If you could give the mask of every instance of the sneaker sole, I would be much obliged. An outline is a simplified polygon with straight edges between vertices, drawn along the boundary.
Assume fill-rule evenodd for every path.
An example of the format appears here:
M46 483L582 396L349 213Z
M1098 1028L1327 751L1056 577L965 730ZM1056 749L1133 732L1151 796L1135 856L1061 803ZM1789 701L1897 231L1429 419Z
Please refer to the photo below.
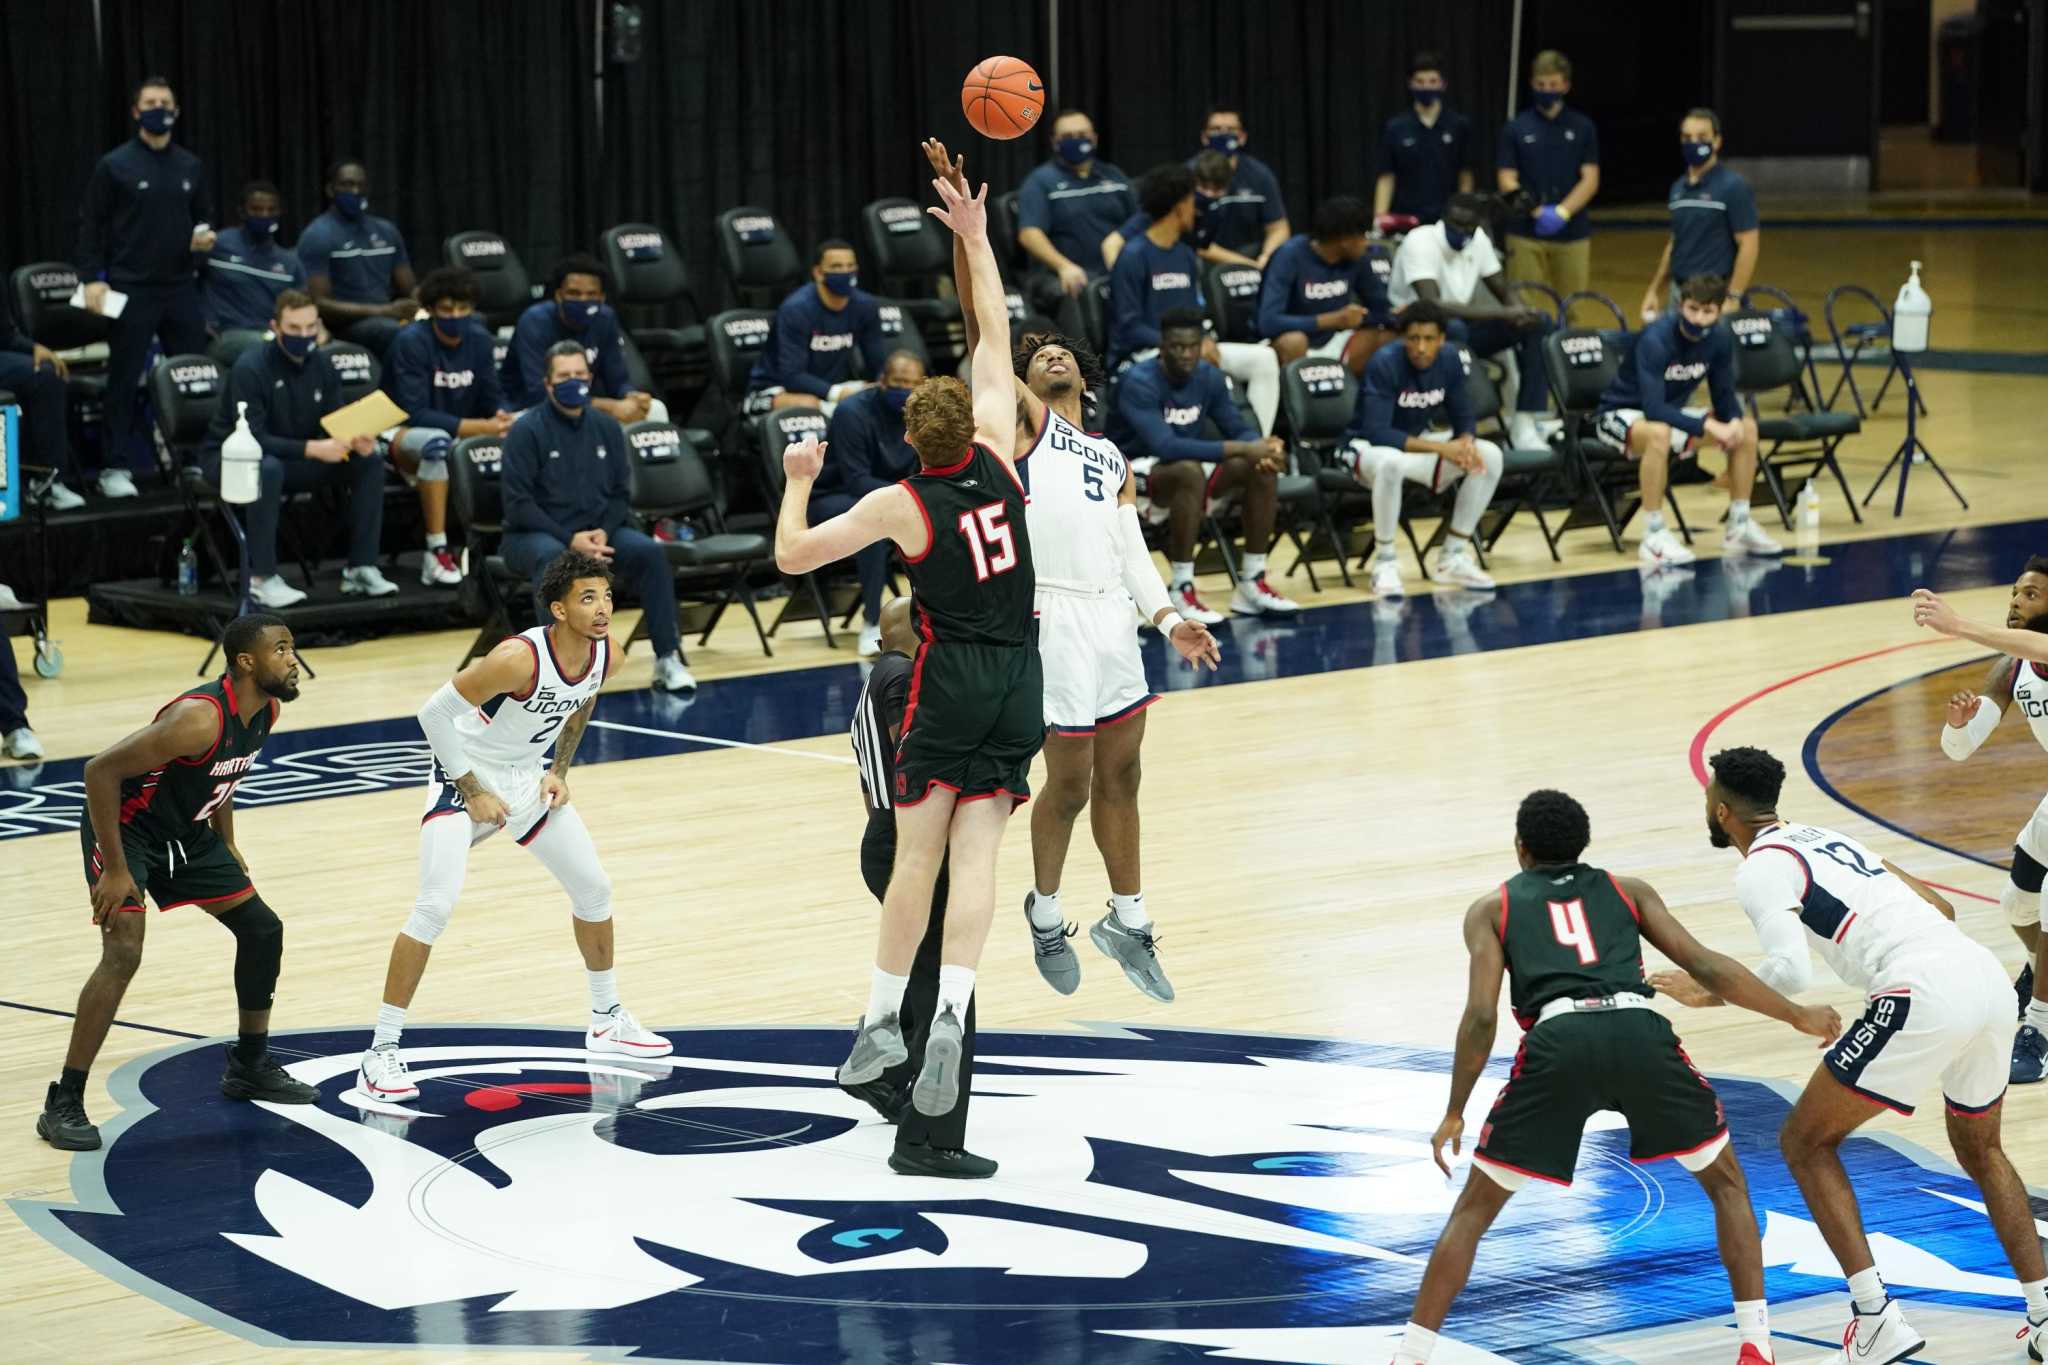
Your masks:
M89 1141L67 1138L57 1133L46 1116L39 1116L36 1125L36 1131L39 1137L56 1149L70 1151L82 1151L97 1150L102 1146L102 1142L96 1131Z
M405 1103L418 1098L421 1092L416 1086L404 1091L387 1091L366 1085L360 1073L354 1086L358 1093L373 1102L398 1104Z
M318 1092L314 1091L303 1095L289 1092L271 1093L262 1092L246 1083L223 1080L221 1087L221 1095L229 1100L291 1104L311 1104L317 1102Z
M997 1172L993 1169L985 1172L973 1172L954 1169L933 1169L916 1162L903 1159L893 1152L887 1160L891 1170L900 1174L933 1178L961 1180L973 1180L990 1178Z
M646 1058L665 1057L673 1052L673 1043L664 1039L658 1043L641 1045L610 1040L592 1041L586 1034L585 1051L589 1053L617 1055Z
M912 1091L912 1104L918 1112L928 1117L942 1116L952 1110L958 1099L959 1068L962 1055L961 1039L947 1034L937 1034L926 1042L924 1062Z
M877 1050L875 1056L856 1069L850 1059L841 1065L836 1074L838 1082L843 1085L860 1085L876 1080L884 1072L908 1060L908 1050L900 1042L892 1048Z
M1162 979L1156 986L1140 971L1130 966L1114 948L1108 935L1102 932L1098 924L1090 929L1090 940L1122 970L1128 981L1145 996L1161 1003L1172 1003L1175 997L1172 986Z

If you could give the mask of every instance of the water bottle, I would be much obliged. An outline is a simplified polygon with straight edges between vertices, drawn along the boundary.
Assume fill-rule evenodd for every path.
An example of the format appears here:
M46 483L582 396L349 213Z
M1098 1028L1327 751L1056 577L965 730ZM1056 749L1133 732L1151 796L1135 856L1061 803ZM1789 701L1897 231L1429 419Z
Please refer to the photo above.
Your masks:
M1803 488L1797 502L1796 515L1796 535L1798 547L1802 554L1809 554L1818 549L1821 511L1820 502L1815 485L1809 480Z
M220 494L224 502L244 505L256 502L260 496L262 448L248 427L246 414L247 402L237 403L238 414L235 429L223 443L221 451Z
M184 540L177 559L176 591L180 597L189 597L198 593L198 566L196 553L190 537Z
M1901 288L1897 296L1893 313L1892 348L1898 352L1917 353L1926 351L1931 303L1920 282L1921 261L1911 261L1909 278Z

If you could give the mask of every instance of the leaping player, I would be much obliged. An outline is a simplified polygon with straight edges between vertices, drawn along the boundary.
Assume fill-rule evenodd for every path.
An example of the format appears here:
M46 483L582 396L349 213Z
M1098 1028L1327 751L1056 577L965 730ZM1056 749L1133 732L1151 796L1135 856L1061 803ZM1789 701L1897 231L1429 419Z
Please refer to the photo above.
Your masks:
M1767 954L1754 974L1776 990L1794 997L1811 983L1810 943L1843 981L1867 992L1869 1006L1812 1075L1780 1134L1780 1149L1830 1250L1845 1273L1854 1304L1837 1365L1887 1365L1918 1352L1925 1344L1887 1291L1869 1246L1857 1199L1837 1149L1848 1136L1884 1108L1909 1115L1924 1092L1938 1083L1947 1106L1947 1132L1957 1161L1981 1190L1985 1209L2025 1294L2028 1326L2021 1334L2036 1362L2048 1333L2048 1274L2026 1189L2002 1147L2000 1132L2012 1022L2002 967L1991 952L1955 927L1952 908L1939 894L1852 838L1835 831L1785 820L1777 811L1785 769L1769 752L1745 746L1715 754L1705 803L1710 842L1742 852L1736 892ZM1719 997L1680 971L1657 973L1650 983L1687 1006L1719 1005Z
M371 1047L364 1053L356 1086L365 1098L395 1104L419 1096L398 1048L404 1021L434 945L450 921L472 847L505 828L538 859L569 895L576 942L586 968L591 1005L585 1051L648 1058L668 1055L671 1043L644 1028L619 1002L615 980L611 887L586 827L571 802L566 778L611 664L608 632L613 606L611 573L601 559L566 550L548 566L540 586L553 621L508 638L466 667L429 699L417 715L435 756L421 826L419 892L411 914L394 941ZM552 742L553 766L544 759Z
M1938 597L1924 590L1913 595L1916 624L1999 650L2002 656L1989 666L1981 695L1963 689L1950 698L1940 739L1943 752L1957 762L1970 757L2002 721L2007 701L2018 703L2039 743L2048 750L2048 557L2036 556L2029 560L2013 585L2004 631L1964 621ZM2048 874L2048 795L2044 797L2015 839L2009 880L2000 903L2032 959L2016 984L2024 1023L2013 1042L2009 1080L2016 1085L2048 1081L2048 958L2044 958L2042 923L2048 919L2048 897L2042 890Z
M1065 924L1058 891L1075 821L1093 801L1092 825L1112 891L1107 913L1090 928L1090 938L1143 994L1167 1002L1175 993L1157 957L1154 928L1141 892L1138 793L1145 710L1158 698L1149 689L1130 615L1133 603L1186 660L1216 668L1221 652L1206 627L1176 613L1143 537L1131 464L1113 442L1083 429L1083 363L1078 345L1058 335L1028 334L1018 340L1009 381L1017 411L1005 446L1031 487L1029 518L1037 577L1039 648L1044 661L1045 787L1031 821L1035 886L1024 903L1037 966L1044 979L1063 995L1078 989L1081 965L1067 940L1078 928ZM971 348L978 339L965 243L955 237L954 272ZM936 138L924 147L935 176L964 195L964 157L952 158Z

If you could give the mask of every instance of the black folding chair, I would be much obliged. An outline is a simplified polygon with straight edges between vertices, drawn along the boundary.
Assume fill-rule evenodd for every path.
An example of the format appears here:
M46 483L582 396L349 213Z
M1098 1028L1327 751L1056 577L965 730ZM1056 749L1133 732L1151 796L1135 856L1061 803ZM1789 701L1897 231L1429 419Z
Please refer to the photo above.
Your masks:
M1824 468L1834 475L1857 523L1861 515L1836 456L1841 441L1861 430L1861 420L1853 411L1818 411L1804 388L1805 374L1790 338L1779 330L1774 314L1744 309L1724 318L1736 341L1736 386L1757 423L1760 449L1758 475L1778 509L1785 528L1793 528L1792 499L1797 490L1787 486L1787 478L1796 477L1802 485ZM1758 413L1758 395L1789 389L1794 391L1809 409L1766 418Z
M1358 525L1371 522L1371 494L1334 460L1334 452L1344 443L1357 406L1358 383L1339 360L1304 358L1282 367L1281 407L1298 473L1310 478L1315 494L1311 507L1320 532L1305 544L1296 541L1297 556L1287 575L1306 567L1313 590L1320 591L1313 564L1320 548L1335 556L1344 585L1354 586L1348 566L1350 539Z
M500 234L487 230L468 230L450 234L444 241L444 258L449 264L465 267L478 277L481 294L477 309L493 330L513 325L533 299L529 275L515 248Z
M730 533L723 523L710 473L697 447L671 422L642 421L625 428L632 459L629 466L631 510L650 527L670 516L704 521L710 531L687 541L659 541L674 574L679 605L707 601L712 607L698 642L705 643L728 607L737 599L750 616L765 655L773 656L747 575L773 560L770 538L757 533ZM647 633L646 612L620 651L622 656Z
M1789 402L1804 405L1808 411L1819 411L1821 385L1813 354L1814 342L1810 316L1801 309L1787 292L1774 286L1754 285L1743 293L1742 308L1769 313L1775 329L1789 340L1802 367L1802 379L1789 396Z
M726 210L714 219L714 233L721 265L734 301L740 305L774 308L804 275L804 264L791 237L769 210L752 205Z
M1482 515L1474 541L1490 552L1517 512L1526 508L1535 517L1553 562L1560 562L1555 537L1545 515L1545 503L1556 499L1564 462L1557 448L1548 444L1538 448L1514 447L1509 436L1511 426L1503 412L1500 389L1487 363L1472 363L1467 374L1467 394L1475 415L1475 432L1502 447L1504 473L1491 505ZM1443 533L1431 538L1432 547Z
M1892 379L1899 374L1899 363L1892 349L1892 315L1874 292L1860 285L1843 284L1830 291L1824 302L1824 318L1842 371L1823 406L1832 409L1845 384L1849 390L1860 418L1876 411ZM1853 372L1855 366L1867 352L1883 351L1887 360L1887 371L1867 409ZM1929 415L1925 403L1917 398L1920 416ZM1852 302L1863 306L1852 311L1849 306ZM1860 317L1864 313L1875 313L1875 317Z
M1573 529L1604 527L1617 554L1623 552L1621 533L1640 505L1639 472L1626 453L1600 440L1591 429L1600 397L1628 357L1606 329L1568 328L1551 333L1544 341L1546 376L1564 423L1562 437L1566 471L1577 482L1576 498L1551 540L1553 552L1558 538ZM1673 491L1667 489L1667 501L1682 537L1690 544L1691 534Z
M531 580L514 572L497 551L504 535L501 490L503 448L500 438L479 436L457 440L449 456L450 504L464 539L465 574L463 588L466 603L481 620L479 631L457 665L458 671L516 630L511 602L531 600Z
M750 425L759 455L759 467L771 514L779 508L786 482L783 460L785 450L812 435L824 439L829 423L820 411L809 408L788 408L759 415ZM786 621L817 618L822 626L828 648L837 648L833 628L834 610L821 583L822 570L792 576L805 591L802 597L793 589L767 635L772 638ZM851 587L851 597L858 603L858 585ZM843 580L834 586L845 592L849 586Z

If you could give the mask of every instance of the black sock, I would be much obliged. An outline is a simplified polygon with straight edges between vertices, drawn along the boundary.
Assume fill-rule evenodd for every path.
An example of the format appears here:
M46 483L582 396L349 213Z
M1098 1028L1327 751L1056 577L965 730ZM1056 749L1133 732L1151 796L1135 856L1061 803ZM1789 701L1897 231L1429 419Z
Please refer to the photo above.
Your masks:
M62 1069L58 1088L74 1094L81 1094L87 1077L87 1068L73 1068L67 1066Z
M239 1033L234 1049L235 1057L246 1064L252 1064L260 1060L267 1052L267 1032L251 1033Z

